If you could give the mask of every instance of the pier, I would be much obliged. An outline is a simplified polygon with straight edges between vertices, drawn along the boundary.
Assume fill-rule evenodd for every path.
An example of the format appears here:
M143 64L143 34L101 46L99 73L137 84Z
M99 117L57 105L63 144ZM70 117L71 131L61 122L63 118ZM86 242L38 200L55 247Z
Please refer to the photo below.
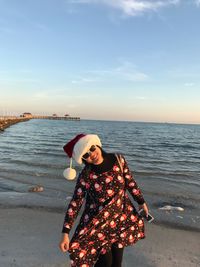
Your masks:
M10 126L20 122L24 122L30 119L28 118L22 118L14 116L0 116L0 132L2 132L7 128Z
M0 132L4 131L4 130L10 126L15 124L21 122L27 121L33 119L40 119L57 120L76 121L80 121L80 117L70 116L68 114L64 116L58 116L55 114L51 115L53 116L41 115L32 115L31 113L25 112L27 113L24 113L18 117L19 116L0 116Z
M34 115L30 118L33 119L42 119L57 120L66 120L75 121L73 120L77 121L78 120L79 122L80 118L80 117L64 116L46 116L38 115Z
M51 115L34 115L28 112L24 112L26 113L23 113L20 117L32 119L42 119L57 120L80 120L80 117L71 116L68 114L63 115L65 116L59 116L55 113Z

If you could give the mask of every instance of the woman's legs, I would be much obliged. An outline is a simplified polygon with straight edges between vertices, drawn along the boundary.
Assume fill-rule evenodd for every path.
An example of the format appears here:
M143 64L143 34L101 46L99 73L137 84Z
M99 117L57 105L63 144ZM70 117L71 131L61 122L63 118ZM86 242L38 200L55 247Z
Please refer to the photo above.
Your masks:
M107 253L99 256L99 258L94 267L121 267L123 255L124 248L118 248L114 246L112 246L111 250Z
M100 255L97 262L96 263L94 267L111 267L112 265L112 252L111 250L105 254L100 254Z
M111 267L121 267L123 256L124 248L118 248L113 245L112 248L112 263Z

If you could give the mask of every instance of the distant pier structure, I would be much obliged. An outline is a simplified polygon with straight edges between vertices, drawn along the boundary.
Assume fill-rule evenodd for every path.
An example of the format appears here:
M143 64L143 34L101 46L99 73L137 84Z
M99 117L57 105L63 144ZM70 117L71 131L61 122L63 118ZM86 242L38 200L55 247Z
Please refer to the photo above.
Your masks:
M42 119L57 120L64 120L75 121L79 121L80 119L80 117L71 116L68 114L63 115L65 116L58 116L57 114L47 115L34 115L28 112L26 112L24 113L20 116L24 118L35 119Z

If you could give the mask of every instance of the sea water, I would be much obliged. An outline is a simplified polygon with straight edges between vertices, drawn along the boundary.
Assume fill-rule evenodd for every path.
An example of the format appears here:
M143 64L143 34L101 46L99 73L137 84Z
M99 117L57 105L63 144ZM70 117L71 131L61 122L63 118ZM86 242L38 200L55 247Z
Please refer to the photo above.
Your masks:
M39 194L55 199L54 201L68 198L71 196L76 181L66 181L63 176L63 170L69 166L69 161L63 150L63 145L77 134L82 133L90 133L99 135L103 145L103 149L108 152L119 153L124 155L133 174L144 195L145 199L156 218L155 222L187 226L195 229L200 228L200 125L191 125L160 123L126 122L110 121L102 121L82 120L78 121L50 120L35 119L25 122L19 123L5 130L0 136L0 192L17 192L26 193L28 186L36 184L44 185L45 192ZM77 172L81 171L82 166L78 166L73 160Z

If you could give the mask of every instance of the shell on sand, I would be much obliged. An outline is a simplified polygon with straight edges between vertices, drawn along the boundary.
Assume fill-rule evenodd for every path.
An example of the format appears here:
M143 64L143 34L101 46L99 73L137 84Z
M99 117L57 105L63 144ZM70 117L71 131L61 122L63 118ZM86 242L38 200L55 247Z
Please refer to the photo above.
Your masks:
M175 206L166 205L166 206L158 208L161 210L171 211L174 210L180 211L184 211L184 208Z
M44 188L42 186L38 185L36 186L30 187L28 191L31 192L43 192L44 190Z

